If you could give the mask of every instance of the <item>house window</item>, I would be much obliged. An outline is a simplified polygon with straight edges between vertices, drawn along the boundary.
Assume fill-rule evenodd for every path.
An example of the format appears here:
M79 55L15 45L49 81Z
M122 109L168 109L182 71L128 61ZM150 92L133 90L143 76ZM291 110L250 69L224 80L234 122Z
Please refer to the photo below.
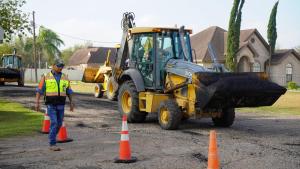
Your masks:
M291 64L290 63L286 65L286 82L288 82L292 81L293 68Z
M261 72L261 66L259 62L256 62L254 63L252 68L253 72Z

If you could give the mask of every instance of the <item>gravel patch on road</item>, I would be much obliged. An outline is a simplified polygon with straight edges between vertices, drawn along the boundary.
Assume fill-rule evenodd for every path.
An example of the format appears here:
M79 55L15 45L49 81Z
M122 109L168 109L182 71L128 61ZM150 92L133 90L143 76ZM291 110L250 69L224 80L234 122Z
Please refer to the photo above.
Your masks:
M218 148L221 167L225 169L235 169L239 168L248 169L258 169L271 168L275 169L288 168L300 168L300 116L264 116L256 114L242 113L237 113L234 125L230 128L215 128L210 119L192 120L188 120L183 122L178 130L172 131L162 130L158 124L156 115L150 115L145 123L137 124L129 124L130 142L131 143L132 155L138 158L137 163L127 164L119 164L113 163L114 158L118 156L120 135L121 118L117 110L117 102L109 101L105 99L95 99L92 95L75 93L74 99L76 106L75 112L70 112L66 110L65 120L69 137L75 140L73 142L60 144L59 145L63 150L59 152L52 152L48 150L48 142L47 135L37 133L31 137L24 136L2 139L0 141L0 169L41 168L100 169L98 168L131 169L156 168L163 169L176 168L180 169L203 168L207 168L207 158L209 131L213 129L217 131ZM30 87L26 87L22 88L13 86L0 87L0 98L19 102L28 107L34 107L34 88Z

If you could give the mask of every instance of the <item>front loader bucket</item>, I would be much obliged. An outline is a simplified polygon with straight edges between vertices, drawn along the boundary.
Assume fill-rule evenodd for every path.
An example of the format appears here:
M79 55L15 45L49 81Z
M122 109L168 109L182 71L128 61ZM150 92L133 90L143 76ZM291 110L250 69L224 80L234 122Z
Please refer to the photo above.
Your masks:
M260 78L257 73L220 73L200 72L196 74L199 82L196 95L197 99L197 103L202 109L209 108L229 108L248 107L269 106L276 102L278 98L286 92L285 88L278 85L265 79Z
M97 75L99 68L86 68L83 75L82 81L88 83L103 83L104 81L104 74L99 74L97 78L95 78Z

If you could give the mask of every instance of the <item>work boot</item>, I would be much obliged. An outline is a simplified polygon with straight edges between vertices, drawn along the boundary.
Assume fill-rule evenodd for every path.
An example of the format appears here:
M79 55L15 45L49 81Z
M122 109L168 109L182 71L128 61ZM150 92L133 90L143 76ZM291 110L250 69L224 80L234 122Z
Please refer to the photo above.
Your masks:
M49 149L52 151L60 151L61 149L57 146L55 145L51 145Z

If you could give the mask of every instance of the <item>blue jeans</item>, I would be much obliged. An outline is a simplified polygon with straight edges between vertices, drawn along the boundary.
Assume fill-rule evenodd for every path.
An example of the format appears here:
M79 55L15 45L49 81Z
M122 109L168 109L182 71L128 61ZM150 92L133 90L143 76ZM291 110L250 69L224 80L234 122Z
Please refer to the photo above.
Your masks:
M49 138L49 142L50 146L55 145L56 143L56 137L58 133L60 128L62 125L64 114L64 105L47 105L47 109L48 115L50 119L50 127Z

